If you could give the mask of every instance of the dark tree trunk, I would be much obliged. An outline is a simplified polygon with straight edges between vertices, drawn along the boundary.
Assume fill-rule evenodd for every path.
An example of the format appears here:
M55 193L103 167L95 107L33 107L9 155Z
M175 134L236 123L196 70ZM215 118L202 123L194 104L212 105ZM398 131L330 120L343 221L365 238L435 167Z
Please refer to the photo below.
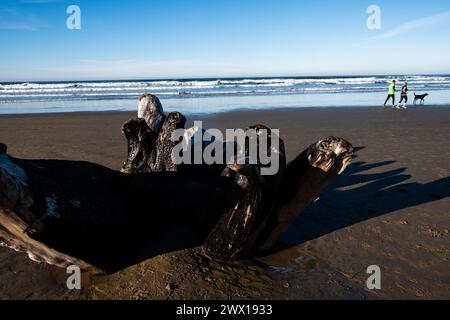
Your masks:
M170 251L201 244L220 217L239 201L243 192L230 178L217 177L204 181L171 172L133 175L123 174L91 163L66 161L35 161L14 159L4 154L0 156L0 237L5 245L28 254L35 260L63 267L75 264L86 270L95 271L103 270L114 271L143 259Z
M254 166L229 166L230 170L234 170L236 179L246 191L245 195L234 208L224 215L209 236L205 244L205 250L207 254L214 258L227 261L247 258L261 253L271 249L294 220L308 205L316 199L333 180L347 168L351 161L353 153L353 148L349 143L342 139L330 137L313 145L300 155L275 177L261 177Z
M258 139L263 128L269 132L268 153L279 157L280 167L276 175L266 176L260 174L264 166L258 164L237 164L210 166L178 166L173 163L171 153L177 142L172 141L172 132L185 126L186 119L179 113L164 115L159 100L153 95L145 95L140 98L139 114L144 118L126 122L122 129L128 142L128 158L121 173L95 164L85 162L41 160L37 161L14 159L6 154L7 147L0 143L0 244L28 254L33 260L64 267L75 265L94 273L111 272L156 255L204 243L205 253L213 258L228 261L247 258L269 250L292 222L351 162L353 149L347 141L337 138L327 138L314 144L287 166L283 141L264 126L259 125L249 128L256 130ZM272 139L279 139L279 149L273 148Z

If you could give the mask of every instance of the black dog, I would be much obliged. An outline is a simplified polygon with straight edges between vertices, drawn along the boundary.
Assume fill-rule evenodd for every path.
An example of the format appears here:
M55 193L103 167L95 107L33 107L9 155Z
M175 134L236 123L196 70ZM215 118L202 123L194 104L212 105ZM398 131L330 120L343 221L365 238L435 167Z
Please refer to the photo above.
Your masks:
M418 95L414 94L415 100L414 98L414 103L415 105L417 101L420 101L421 104L424 104L425 103L424 99L429 95L427 92L426 94L420 95Z

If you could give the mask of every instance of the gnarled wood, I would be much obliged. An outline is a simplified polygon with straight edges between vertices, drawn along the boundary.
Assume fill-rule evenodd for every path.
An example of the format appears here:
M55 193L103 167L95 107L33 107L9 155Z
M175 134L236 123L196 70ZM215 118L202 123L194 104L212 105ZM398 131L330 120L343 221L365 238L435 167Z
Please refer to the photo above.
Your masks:
M259 235L266 227L267 222L272 214L276 200L277 192L278 187L284 176L286 165L286 159L284 147L284 142L278 137L272 137L272 133L270 129L261 125L248 128L256 130L259 146L259 133L264 129L268 134L267 153L279 157L280 167L276 175L270 176L261 175L261 165L258 158L257 164L249 164L248 144L246 147L247 164L230 164L223 174L234 178L236 182L246 193L237 204L221 218L215 227L211 232L204 244L206 254L213 258L226 261L233 261L251 256L254 252L254 247ZM278 149L275 150L272 146L272 138L278 139Z
M230 178L220 177L205 181L170 172L150 174L123 174L91 163L66 161L36 161L15 159L4 154L0 156L0 237L7 246L26 253L35 260L63 267L75 264L86 270L96 272L117 270L144 259L173 250L201 244L222 215L241 198L242 192Z
M165 116L163 108L159 98L154 95L146 93L140 96L138 100L138 118L145 120L149 128L154 132L159 132L161 129L165 120Z
M172 141L172 134L175 130L184 128L186 122L186 118L182 114L174 111L164 118L160 131L156 132L152 130L144 119L130 120L123 125L122 130L128 142L128 158L122 169L122 173L140 173L163 172L169 171L174 172L178 170L177 166L173 163L171 155L173 149L178 142Z
M34 260L64 267L75 264L85 270L96 273L113 271L158 254L204 243L205 253L216 259L231 261L255 256L271 248L290 224L351 162L353 148L346 140L331 137L315 143L287 166L283 141L268 128L260 125L249 128L256 130L258 140L263 129L269 133L268 154L278 156L280 168L274 176L263 176L260 171L264 168L262 162L212 166L176 166L172 161L171 152L177 142L171 140L172 131L185 127L186 119L180 113L174 112L166 116L158 99L152 95L143 95L140 99L139 119L126 122L122 130L128 142L128 159L120 173L95 164L85 162L41 160L37 161L15 159L6 154L7 147L0 143L0 243L19 251L25 252ZM249 160L249 150L246 144L246 156ZM278 139L278 149L272 145Z
M246 192L245 196L238 202L236 206L222 217L205 242L205 250L208 255L216 259L228 261L237 260L253 256L272 248L296 217L312 202L319 197L320 193L340 174L344 171L351 162L353 151L352 146L345 140L338 138L331 137L315 143L287 166L286 170L281 169L275 177L264 177L260 175L258 166L252 165L230 165L229 170L234 171L236 180ZM284 145L281 140L280 145Z
M329 137L318 142L312 145L287 166L286 173L280 186L275 207L276 214L270 216L272 220L268 221L266 230L261 234L257 250L260 252L271 249L298 215L305 210L307 206L317 199L327 186L343 173L350 164L353 156L353 148L351 144L344 139L333 137Z

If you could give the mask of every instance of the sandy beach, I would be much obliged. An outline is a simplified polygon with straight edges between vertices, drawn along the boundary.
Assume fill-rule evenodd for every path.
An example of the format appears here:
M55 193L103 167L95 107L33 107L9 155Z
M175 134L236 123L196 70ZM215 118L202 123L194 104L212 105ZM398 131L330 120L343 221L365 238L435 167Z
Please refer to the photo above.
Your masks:
M270 256L233 264L222 264L203 257L197 247L153 258L109 276L93 277L86 274L83 280L83 290L74 293L65 288L66 271L32 262L25 256L0 247L0 299L450 299L450 107L419 107L403 111L379 108L356 108L279 109L275 110L230 112L217 115L188 115L189 126L195 120L203 120L204 126L218 128L243 128L259 123L279 129L290 160L315 141L328 136L339 136L351 142L357 151L353 164L322 196L320 200L300 215L283 239L284 246ZM136 114L121 112L28 115L0 115L0 141L8 146L8 153L16 158L37 159L85 160L119 170L126 157L126 142L120 131L121 125ZM382 291L369 291L366 286L366 268L376 264L382 269Z

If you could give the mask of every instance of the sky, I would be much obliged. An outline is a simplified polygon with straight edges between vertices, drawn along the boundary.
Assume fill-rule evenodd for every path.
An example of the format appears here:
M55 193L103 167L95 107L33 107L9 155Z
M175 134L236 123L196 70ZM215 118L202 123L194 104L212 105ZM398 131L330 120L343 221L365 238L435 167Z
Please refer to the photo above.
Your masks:
M450 74L450 0L369 0L313 0L128 0L0 0L0 82L25 81L135 79L216 77L301 76L388 74ZM77 5L81 12L81 30L67 29L67 7ZM380 7L381 29L369 29L366 24L369 17L367 10L372 4Z

